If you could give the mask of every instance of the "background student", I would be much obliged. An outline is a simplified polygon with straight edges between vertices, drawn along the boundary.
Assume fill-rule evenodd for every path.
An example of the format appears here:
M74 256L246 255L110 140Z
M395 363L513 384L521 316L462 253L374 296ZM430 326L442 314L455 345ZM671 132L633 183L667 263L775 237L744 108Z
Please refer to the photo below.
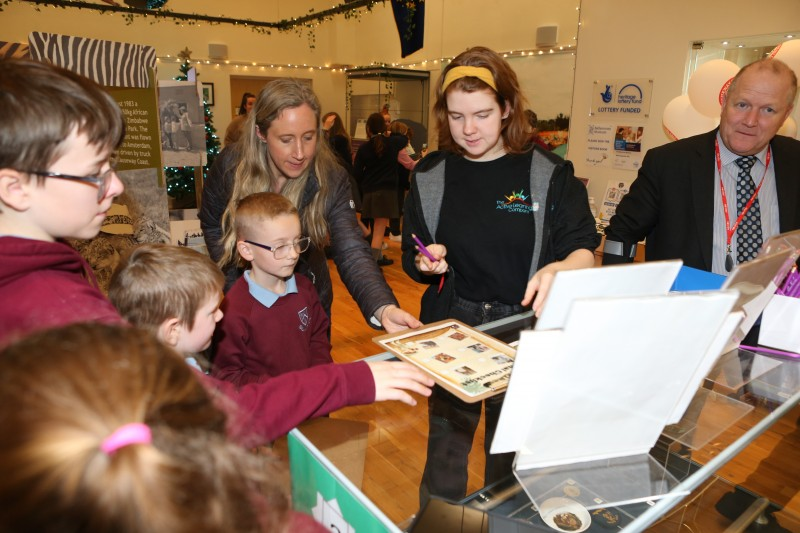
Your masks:
M226 130L224 138L224 146L228 146L237 142L241 136L247 118L255 103L256 98L254 94L248 92L244 92L237 116L233 118Z
M405 150L409 139L403 135L395 135L387 134L388 130L381 113L374 113L368 117L366 127L369 140L361 145L356 154L354 164L355 176L362 194L362 217L372 219L372 235L371 242L372 254L379 266L391 265L393 261L382 255L382 246L385 232L391 218L399 218L400 214L398 203L398 163L404 164L409 171L415 165Z

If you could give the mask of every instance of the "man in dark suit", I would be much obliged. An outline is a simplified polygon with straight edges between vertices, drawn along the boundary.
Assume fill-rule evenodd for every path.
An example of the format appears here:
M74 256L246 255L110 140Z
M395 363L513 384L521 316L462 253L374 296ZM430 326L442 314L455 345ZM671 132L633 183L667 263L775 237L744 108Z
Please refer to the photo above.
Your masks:
M645 260L682 259L687 266L724 275L737 263L750 259L763 241L775 234L800 228L800 141L775 134L792 111L797 89L797 77L788 66L778 60L766 59L751 63L738 72L724 97L719 128L711 132L684 139L649 150L636 179L619 205L606 230L603 265L633 261L637 241L646 238ZM742 165L748 168L751 179L750 190L741 188Z

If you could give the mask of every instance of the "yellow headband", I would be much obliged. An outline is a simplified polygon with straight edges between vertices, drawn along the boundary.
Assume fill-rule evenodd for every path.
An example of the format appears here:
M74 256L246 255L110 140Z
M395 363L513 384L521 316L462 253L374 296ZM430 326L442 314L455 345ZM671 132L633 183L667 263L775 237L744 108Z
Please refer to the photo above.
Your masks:
M464 66L456 66L447 71L442 87L442 91L444 92L450 84L464 77L474 77L479 79L488 85L494 90L497 91L493 76L490 70L484 67Z

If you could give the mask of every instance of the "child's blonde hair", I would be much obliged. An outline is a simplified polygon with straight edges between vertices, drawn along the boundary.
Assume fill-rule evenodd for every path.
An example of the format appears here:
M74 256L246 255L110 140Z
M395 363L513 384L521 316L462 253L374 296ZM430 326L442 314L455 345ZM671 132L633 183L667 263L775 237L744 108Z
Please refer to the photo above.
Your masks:
M251 239L255 229L262 226L265 222L282 215L294 215L299 217L297 209L291 201L280 194L271 192L253 193L239 201L232 219L234 226L237 241Z
M226 416L217 408L196 374L177 353L140 329L94 324L79 324L35 334L0 352L0 416L4 429L0 434L0 530L49 532L80 531L104 532L145 531L183 532L282 531L288 518L288 496L276 480L283 473L277 462L267 456L252 454L226 440ZM118 429L135 424L148 428L151 437L131 439L108 450L109 436Z
M158 329L167 319L178 318L191 331L197 311L213 297L221 295L224 285L224 275L210 258L189 248L164 244L143 244L129 251L121 260L110 281L109 298L121 315L133 325L157 334Z

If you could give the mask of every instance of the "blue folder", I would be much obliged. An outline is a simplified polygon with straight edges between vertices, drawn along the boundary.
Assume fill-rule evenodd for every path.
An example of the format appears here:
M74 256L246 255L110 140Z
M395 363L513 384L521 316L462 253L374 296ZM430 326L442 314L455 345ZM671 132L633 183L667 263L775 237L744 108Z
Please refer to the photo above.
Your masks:
M677 292L712 290L717 290L721 288L727 278L721 275L689 267L682 266L670 290Z

